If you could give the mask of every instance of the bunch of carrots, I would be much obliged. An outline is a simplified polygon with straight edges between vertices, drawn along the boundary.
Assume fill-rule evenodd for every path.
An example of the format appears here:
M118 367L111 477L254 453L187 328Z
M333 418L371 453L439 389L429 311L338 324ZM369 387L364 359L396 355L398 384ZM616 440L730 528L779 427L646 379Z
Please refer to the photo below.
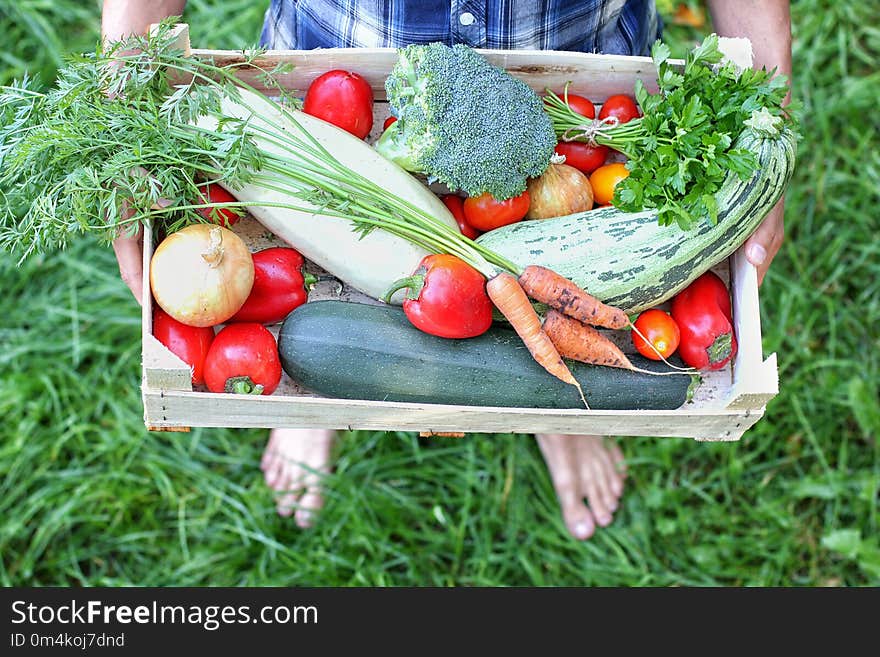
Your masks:
M583 390L566 365L563 357L594 365L607 366L640 371L614 343L595 328L622 329L628 326L638 332L625 313L621 310L603 303L571 281L551 270L537 265L529 265L517 277L505 271L487 280L486 287L488 296L521 338L533 357L544 369L557 378L577 388L586 406ZM530 298L550 306L543 323L530 302Z

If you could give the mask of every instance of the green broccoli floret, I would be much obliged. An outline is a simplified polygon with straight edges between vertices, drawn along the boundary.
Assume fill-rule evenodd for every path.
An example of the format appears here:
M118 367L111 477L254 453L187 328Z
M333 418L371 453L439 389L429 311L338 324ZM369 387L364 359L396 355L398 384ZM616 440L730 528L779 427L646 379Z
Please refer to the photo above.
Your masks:
M471 48L460 44L450 47L439 42L425 45L412 45L400 50L398 60L385 83L388 100L397 121L383 134L376 147L381 154L409 171L422 173L470 196L488 192L499 201L521 194L526 188L526 179L543 174L555 149L556 139L550 118L544 111L542 101L528 85L488 61Z

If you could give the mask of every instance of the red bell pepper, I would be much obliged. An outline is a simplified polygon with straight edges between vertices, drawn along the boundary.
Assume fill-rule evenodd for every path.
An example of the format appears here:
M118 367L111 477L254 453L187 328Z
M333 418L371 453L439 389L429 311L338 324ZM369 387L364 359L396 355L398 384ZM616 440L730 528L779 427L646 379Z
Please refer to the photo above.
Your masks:
M205 358L204 369L206 385L211 392L222 392L260 395L270 395L276 388L281 378L282 370L275 337L260 323L240 323L225 326L216 336Z
M396 281L384 298L387 303L395 292L405 288L410 289L403 303L404 312L412 324L424 332L444 338L466 338L475 337L487 331L492 322L492 303L485 290L485 278L475 269L457 257L445 254L425 256L413 276Z
M210 222L229 228L241 219L244 213L240 206L236 207L231 206L229 207L210 207L197 209L197 212ZM202 203L236 203L237 199L229 192L224 188L217 184L213 183L207 183L202 190Z
M285 247L272 247L253 254L253 261L255 273L253 287L241 309L228 322L255 322L269 324L282 321L294 309L307 301L308 287L316 280L314 276L301 272L304 261L302 255L294 249Z
M721 369L736 355L737 344L732 321L731 303L728 291L722 280L710 270L699 277L673 299L671 306L671 314L680 328L680 342L678 352L684 362L691 367L714 370Z
M154 305L153 322L153 334L155 338L192 368L192 383L199 385L204 383L203 365L210 346L214 338L214 329L210 327L195 327L184 324L170 316L157 305Z

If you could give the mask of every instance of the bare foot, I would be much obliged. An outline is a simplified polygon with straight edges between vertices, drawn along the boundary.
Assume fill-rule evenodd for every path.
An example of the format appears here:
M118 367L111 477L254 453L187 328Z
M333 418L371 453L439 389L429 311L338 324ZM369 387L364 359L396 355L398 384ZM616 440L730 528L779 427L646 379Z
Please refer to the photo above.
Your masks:
M272 429L260 464L266 483L270 488L279 493L276 504L278 514L286 518L295 512L296 524L304 528L311 526L315 515L324 503L321 487L321 477L330 471L330 453L335 437L335 431L314 429Z
M582 540L587 539L593 535L597 524L604 527L610 524L616 511L626 475L623 455L619 447L611 443L606 445L602 437L577 435L542 434L535 435L546 462L559 500L564 521L573 537Z

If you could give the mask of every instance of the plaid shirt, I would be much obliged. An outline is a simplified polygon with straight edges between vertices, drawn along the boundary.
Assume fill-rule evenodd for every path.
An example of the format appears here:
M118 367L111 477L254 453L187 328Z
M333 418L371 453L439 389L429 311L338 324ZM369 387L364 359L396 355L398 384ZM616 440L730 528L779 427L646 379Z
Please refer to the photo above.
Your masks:
M413 43L440 41L449 44L462 43L479 48L565 50L633 55L647 55L653 42L659 36L660 26L653 0L454 0L447 2L436 0L273 0L266 14L261 40L265 47L276 49L310 49L322 47L398 47Z

